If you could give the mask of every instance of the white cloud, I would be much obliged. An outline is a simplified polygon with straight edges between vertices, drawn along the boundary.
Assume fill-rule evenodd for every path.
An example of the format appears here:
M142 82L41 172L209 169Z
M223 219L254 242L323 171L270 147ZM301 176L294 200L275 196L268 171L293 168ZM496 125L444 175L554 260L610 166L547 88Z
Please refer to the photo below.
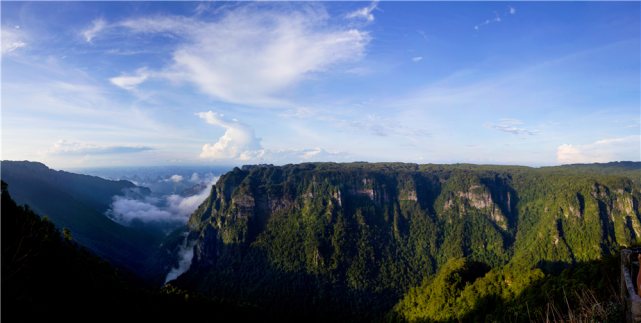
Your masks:
M169 195L160 197L148 196L142 196L138 188L129 189L124 192L124 196L118 195L112 197L113 202L106 215L115 221L124 225L129 225L135 220L141 221L145 223L164 223L177 226L185 224L190 216L209 195L212 187L217 181L219 177L213 177L199 194L185 198L179 195Z
M619 161L639 161L640 152L641 136L637 135L627 137L614 139L609 139L598 141L592 144L582 145L578 145L564 144L558 147L557 152L557 162L561 164L584 163Z
M128 145L106 145L102 146L86 143L68 142L62 138L51 147L41 150L37 153L42 156L48 156L65 155L69 156L76 155L94 155L117 154L130 153L151 150L153 149L149 147ZM80 159L83 161L89 158L85 156L86 158Z
M182 234L184 237L183 243L179 246L178 255L178 267L174 267L169 271L163 284L164 287L168 282L177 278L182 274L187 271L190 267L192 262L194 251L194 247L198 240L188 241L189 231Z
M416 57L411 59L415 62L417 62L423 59L423 57Z
M516 124L523 124L520 120L504 118L499 120L503 121L499 124L487 123L482 125L487 128L503 131L510 133L514 135L535 135L541 131L539 130L528 130L524 128L518 128L513 125ZM519 137L519 139L524 139L523 137Z
M262 148L260 143L261 139L256 137L253 128L234 119L231 121L225 118L221 115L210 111L195 114L204 119L209 123L220 126L228 130L225 133L214 145L208 144L204 145L200 158L214 160L225 160L246 161L269 162L279 163L290 162L313 161L334 161L345 157L347 153L340 151L329 152L321 148L309 149L286 149L274 150Z
M637 125L630 125L624 128L633 128L638 127L638 123Z
M144 67L137 70L134 76L124 75L124 74L118 77L110 78L111 83L120 87L127 90L135 90L136 86L145 81L150 75Z
M91 43L91 40L102 30L106 27L106 23L101 19L98 19L93 21L93 25L95 25L90 29L89 29L82 33L85 37L87 42Z
M203 148L200 158L215 159L232 159L237 158L246 151L257 151L262 149L260 143L261 139L255 137L254 129L247 125L234 120L227 120L221 115L211 111L207 112L196 113L200 118L205 119L207 123L220 126L226 129L225 134L214 145L206 144Z
M193 182L198 182L200 179L199 175L197 174L199 173L193 173L193 174L190 180Z
M18 31L3 28L1 34L2 38L1 51L2 55L5 55L16 50L17 49L28 45L21 40L25 36Z
M516 11L514 7L510 7L510 9L509 13L511 14L515 14L515 10Z
M523 124L523 122L519 120L515 119L507 118L503 118L499 119L501 120L503 124Z
M378 136L384 136L393 135L413 138L420 137L428 137L432 135L425 129L405 126L393 119L379 117L375 115L368 115L358 120L349 120L337 118L331 115L327 115L327 111L304 107L290 110L278 115L285 118L295 117L302 118L311 118L316 120L329 122L338 128L349 131L363 131Z
M304 118L312 117L317 115L318 111L315 109L307 107L299 107L301 108L297 108L294 110L288 110L283 113L279 114L280 117L287 118L293 117Z
M370 6L359 9L353 12L346 15L345 17L348 18L360 18L365 19L370 22L374 21L375 17L372 13L373 10L379 8L377 7L378 1L375 1L370 4Z
M171 176L168 180L168 181L179 182L183 180L183 176L179 175L175 175Z
M343 26L328 26L329 15L318 5L307 5L304 10L275 11L265 10L259 5L247 5L228 12L216 22L205 22L179 16L168 16L129 20L118 23L113 27L126 28L132 33L147 34L157 33L176 35L184 41L173 53L173 63L159 72L115 78L111 81L120 82L119 86L134 86L153 76L166 78L174 82L189 82L195 84L200 90L216 99L228 102L264 106L271 106L285 102L277 96L313 73L324 72L343 62L358 60L362 57L370 38L367 32Z
M501 19L495 11L496 17L492 19L486 19L486 21L475 26L474 29L477 30L479 29L479 27L495 22L501 22Z

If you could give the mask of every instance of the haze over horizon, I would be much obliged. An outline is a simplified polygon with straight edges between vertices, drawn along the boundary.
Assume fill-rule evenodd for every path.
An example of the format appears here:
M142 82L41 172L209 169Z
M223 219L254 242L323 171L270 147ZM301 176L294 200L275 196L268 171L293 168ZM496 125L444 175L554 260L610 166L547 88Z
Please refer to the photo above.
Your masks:
M379 162L514 164L539 167L564 164L641 160L640 112L641 106L641 31L639 2L389 2L236 3L220 2L2 2L2 160L35 160L57 169L122 166L282 164L315 161L348 162L358 160Z

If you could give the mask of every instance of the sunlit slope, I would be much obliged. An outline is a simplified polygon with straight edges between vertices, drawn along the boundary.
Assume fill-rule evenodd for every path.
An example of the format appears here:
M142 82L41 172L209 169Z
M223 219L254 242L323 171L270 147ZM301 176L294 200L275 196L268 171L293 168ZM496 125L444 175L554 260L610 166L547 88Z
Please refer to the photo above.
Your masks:
M143 230L126 227L114 222L92 206L105 205L104 201L109 194L119 194L122 188L133 187L132 183L124 181L116 182L101 179L96 177L66 173L59 178L55 177L63 172L56 172L39 163L19 162L13 162L2 161L2 179L9 184L9 192L18 204L28 204L39 216L46 216L59 228L68 227L73 234L74 240L100 255L122 269L128 268L139 274L141 270L141 264L160 242L162 235L154 234Z
M572 264L596 259L636 240L641 234L638 210L639 190L628 177L566 172L555 172L518 166L424 165L393 163L367 164L310 163L277 167L255 168L250 171L234 170L220 178L210 197L189 219L190 239L197 239L191 270L179 278L179 284L206 293L246 300L310 317L358 317L368 320L390 309L410 286L418 286L452 258L461 257L480 262L489 268L498 268L508 264L521 268L540 268L545 272L556 272Z

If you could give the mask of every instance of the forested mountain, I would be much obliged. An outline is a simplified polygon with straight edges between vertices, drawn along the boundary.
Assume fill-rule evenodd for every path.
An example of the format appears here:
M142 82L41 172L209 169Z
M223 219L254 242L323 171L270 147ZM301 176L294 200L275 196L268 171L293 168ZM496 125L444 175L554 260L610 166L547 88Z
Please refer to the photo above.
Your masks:
M187 225L166 236L119 225L96 210L131 183L50 170L40 163L3 161L2 178L9 184L8 192L3 185L3 245L10 229L8 211L22 213L42 233L45 245L53 243L54 254L31 262L15 282L4 284L5 274L12 271L3 248L3 291L10 290L12 299L25 309L52 296L59 283L70 283L74 292L92 294L84 285L106 290L107 296L95 296L97 301L128 308L139 299L138 310L162 310L162 306L176 306L196 314L212 308L242 316L241 312L273 315L282 321L492 322L512 318L529 322L549 300L581 306L582 298L573 296L588 290L601 295L609 293L618 271L615 253L623 246L641 242L641 223L639 219L639 186L632 180L641 176L641 163L618 163L540 168L462 164L448 165L423 165L396 163L310 163L277 167L270 165L249 165L223 175L198 209L192 214ZM73 239L126 271L116 275L90 253L82 251L67 238L60 238L54 226L72 229ZM154 292L135 291L118 280L131 269L154 287ZM44 274L38 270L52 266L63 271L55 283L50 282L55 272ZM7 202L9 192L32 209L17 207L13 201ZM237 302L255 303L267 312L241 306ZM169 280L181 290L168 286L159 295L157 289ZM121 303L109 299L118 293L125 295ZM230 300L212 302L198 294ZM44 222L35 214L49 217ZM109 280L114 286L101 287Z
M74 234L74 240L108 260L115 266L126 272L130 270L139 275L142 271L142 263L157 247L164 235L161 231L145 230L127 227L113 221L103 214L108 208L113 196L123 194L123 189L136 188L148 194L148 189L136 186L129 181L111 181L97 177L52 170L41 163L24 161L2 161L2 180L9 184L9 191L17 203L27 205L41 216L46 216L56 226L69 228Z
M107 321L131 322L144 321L171 321L200 319L214 313L218 321L253 322L265 317L264 311L248 304L242 304L218 298L208 298L167 285L161 290L152 291L135 288L123 281L118 271L107 262L89 252L82 246L73 241L72 232L65 228L62 235L52 222L45 217L41 218L27 206L18 206L11 198L7 190L7 184L2 180L2 316L4 320L32 322L51 321L53 316L66 322Z
M635 243L641 234L638 202L641 198L640 190L630 178L603 174L512 166L446 165L387 163L308 163L278 167L236 168L220 178L209 197L191 217L187 227L173 233L159 250L150 270L159 286L170 268L177 266L179 250L193 246L193 259L190 269L174 283L183 288L203 293L256 303L277 312L288 312L292 318L322 320L328 319L369 321L383 317L396 307L395 318L446 321L456 319L452 310L437 311L443 316L429 316L430 311L413 308L421 303L412 301L397 305L400 299L420 294L431 286L444 271L454 272L467 266L454 260L464 258L475 268L467 283L508 282L504 292L516 295L548 273L556 274L573 265L590 263L617 251L620 246ZM469 305L468 315L478 306L475 296L462 301ZM464 278L454 289L466 287ZM495 301L502 298L494 294L488 296ZM520 282L511 285L507 276Z
M584 173L612 175L627 177L641 187L641 162L623 161L619 162L600 163L588 164L576 164L548 167L542 167L541 170L553 172L558 172L573 173L577 174Z

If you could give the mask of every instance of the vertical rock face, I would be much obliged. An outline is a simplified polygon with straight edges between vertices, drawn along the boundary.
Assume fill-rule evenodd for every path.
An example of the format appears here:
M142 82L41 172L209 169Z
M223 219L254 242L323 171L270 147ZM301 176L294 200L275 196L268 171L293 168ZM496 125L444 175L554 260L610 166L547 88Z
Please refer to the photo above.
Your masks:
M385 291L379 299L397 300L398 291L421 282L423 278L435 273L450 257L469 257L495 267L511 262L534 264L541 262L570 263L598 258L601 253L641 237L638 208L639 192L633 193L631 182L598 177L587 179L581 177L549 178L539 170L507 171L498 166L491 170L461 170L451 166L400 164L351 165L347 164L315 163L277 167L260 167L245 171L238 169L222 176L206 202L192 216L189 223L190 239L197 239L194 249L194 261L189 273L191 287L206 294L215 291L224 297L240 297L237 290L244 290L243 295L260 294L263 288L279 296L264 298L286 300L295 306L304 306L303 301L284 292L262 277L269 277L292 288L329 294L328 299L359 303L337 291ZM314 281L313 287L299 283ZM335 304L328 301L326 308L333 308Z

